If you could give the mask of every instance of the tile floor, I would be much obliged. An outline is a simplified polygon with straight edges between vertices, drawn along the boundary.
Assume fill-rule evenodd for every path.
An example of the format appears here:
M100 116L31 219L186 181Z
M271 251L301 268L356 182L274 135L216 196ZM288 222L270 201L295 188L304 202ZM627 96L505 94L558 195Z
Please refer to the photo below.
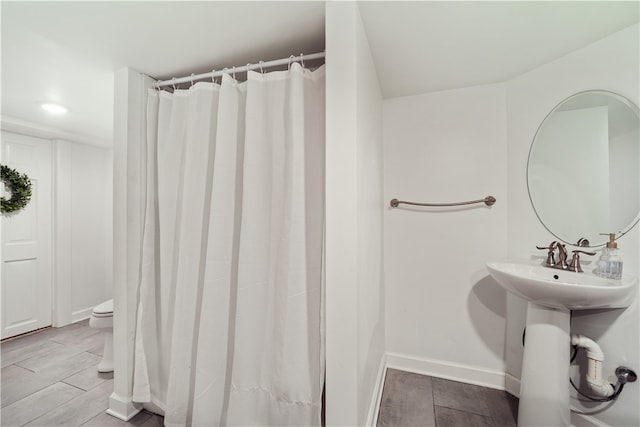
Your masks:
M503 391L396 370L388 368L379 410L377 425L381 427L422 426L449 427L516 427L518 399Z
M113 374L98 374L97 366L101 359L104 340L103 333L89 327L88 320L59 328L50 328L5 341L0 344L1 359L1 408L0 423L3 427L24 426L45 426L49 427L68 426L130 426L157 427L162 426L162 417L143 411L127 423L104 413L108 407L109 397L113 390Z
M113 385L113 374L99 374L96 369L102 355L103 337L102 332L89 328L88 320L60 328L50 328L0 343L2 369L1 374L1 414L0 423L3 427L24 426L92 426L96 427L121 426L160 427L163 423L162 417L143 411L127 423L105 414ZM501 427L516 427L517 400L506 392L390 369L386 376L378 419L378 426L400 427L405 426L466 427L482 426Z

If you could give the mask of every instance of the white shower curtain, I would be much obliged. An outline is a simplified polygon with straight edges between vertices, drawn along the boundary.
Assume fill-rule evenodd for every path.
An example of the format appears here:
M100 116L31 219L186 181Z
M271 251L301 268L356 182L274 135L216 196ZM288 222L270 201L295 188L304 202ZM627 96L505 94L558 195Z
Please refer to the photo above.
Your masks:
M167 426L270 425L319 426L324 372L324 362L321 314L322 295L321 282L324 205L324 66L312 72L295 63L288 70L263 74L250 71L246 82L239 83L226 74L219 85L204 81L173 93L149 90L147 112L147 192L142 249L141 277L136 331L133 399L164 412Z

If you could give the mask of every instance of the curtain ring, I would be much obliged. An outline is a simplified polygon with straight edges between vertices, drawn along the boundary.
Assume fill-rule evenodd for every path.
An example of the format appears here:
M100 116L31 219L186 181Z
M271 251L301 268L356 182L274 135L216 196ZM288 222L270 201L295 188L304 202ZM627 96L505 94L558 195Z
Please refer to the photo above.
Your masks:
M195 73L191 73L190 78L191 76L191 86L192 88L194 84L194 80L193 79L195 75Z
M292 62L292 60L295 60L295 56L293 55L292 54L289 58L288 66L288 70L290 70Z
M300 56L300 62L303 68L304 68L304 64L303 53L301 53Z
M174 91L178 89L176 89L176 85L175 83L176 79L174 76L172 79L172 84Z
M213 69L211 73L212 75L211 74L212 83L215 84L215 69Z
M233 66L232 69L232 75L234 80L236 80L235 68L237 67Z
M247 73L247 77L248 79L248 74L250 70L252 65L251 63L247 63L246 67L247 71L246 69Z
M261 74L264 74L263 65L264 61L260 60L259 63Z

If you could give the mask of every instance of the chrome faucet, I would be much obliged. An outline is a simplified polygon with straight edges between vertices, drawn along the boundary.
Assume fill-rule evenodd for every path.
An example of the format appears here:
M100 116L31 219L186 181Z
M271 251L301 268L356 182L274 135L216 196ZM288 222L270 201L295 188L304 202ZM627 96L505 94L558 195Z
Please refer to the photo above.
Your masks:
M537 249L548 251L546 260L544 264L547 267L578 272L583 272L580 263L580 253L588 255L595 255L595 252L591 252L579 250L572 251L572 260L570 264L567 263L568 253L567 255L566 245L554 240L547 246L536 246ZM555 259L555 250L558 249L558 260Z

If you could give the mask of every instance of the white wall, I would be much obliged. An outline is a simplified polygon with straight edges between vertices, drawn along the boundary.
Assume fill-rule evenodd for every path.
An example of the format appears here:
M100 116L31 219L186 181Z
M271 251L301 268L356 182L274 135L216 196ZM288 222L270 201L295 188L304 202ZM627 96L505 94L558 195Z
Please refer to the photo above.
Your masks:
M388 361L390 366L497 388L504 385L504 336L506 312L506 293L489 277L484 263L506 258L507 189L506 172L506 101L504 84L494 84L384 100L385 275ZM496 197L497 203L489 209L484 204L463 208L389 208L389 199L396 198L409 201L441 203L480 199L489 195Z
M509 209L508 238L509 257L513 259L536 259L539 255L533 246L551 242L554 238L538 221L529 202L526 181L526 166L529 147L539 125L548 113L562 100L575 93L591 89L607 90L621 94L639 105L639 25L635 25L511 80L507 85L508 167L508 205ZM616 381L612 374L616 366L625 365L640 372L639 341L640 337L638 301L626 310L590 311L573 312L572 332L580 333L595 339L602 347L606 355L604 371L610 382ZM588 412L596 412L595 417L609 425L640 425L639 403L640 399L638 388L635 384L626 388L614 405L587 405ZM521 336L525 322L526 304L516 297L508 297L507 357L507 372L518 379L520 375L522 353ZM640 231L637 227L619 240L620 253L624 260L624 273L638 275L639 267ZM572 404L582 406L576 399L572 397Z
M383 252L382 237L382 104L381 95L367 40L356 4L352 2L328 2L326 10L326 50L327 54L326 135L326 416L326 425L363 425L372 421L384 362L385 341L384 294L382 267Z
M57 313L59 319L66 319L58 324L77 321L89 317L94 306L110 298L112 294L112 193L111 189L112 173L112 150L64 141L56 141L56 235L56 259L60 261L56 268L60 286L69 288L69 300L62 303L63 310Z

